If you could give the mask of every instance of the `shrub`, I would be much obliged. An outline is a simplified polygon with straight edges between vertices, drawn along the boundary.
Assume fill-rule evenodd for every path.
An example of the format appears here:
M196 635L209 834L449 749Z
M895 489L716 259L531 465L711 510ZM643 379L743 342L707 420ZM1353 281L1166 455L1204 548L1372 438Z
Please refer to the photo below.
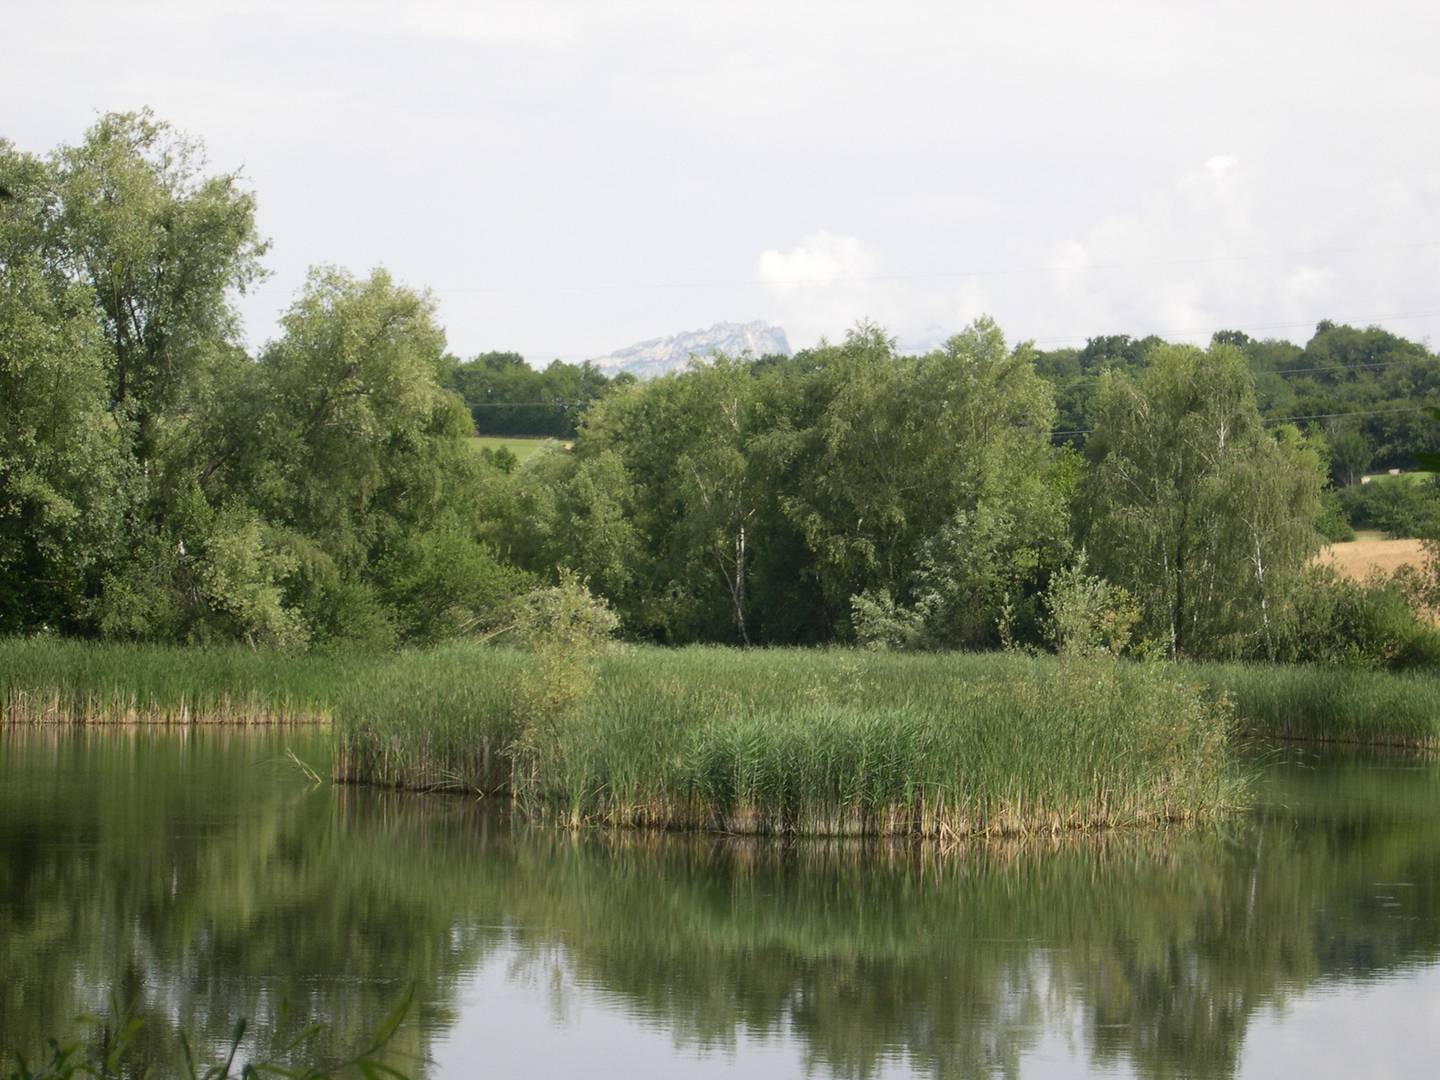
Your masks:
M1322 497L1320 513L1316 521L1316 528L1327 543L1337 543L1353 541L1356 535L1337 491L1330 490L1325 492Z
M1082 548L1074 564L1059 571L1052 578L1043 601L1049 619L1045 634L1058 653L1073 655L1120 654L1129 644L1132 632L1140 617L1139 605L1128 590L1086 572L1087 555Z
M1434 531L1436 522L1440 517L1440 490L1432 479L1420 482L1400 477L1378 478L1367 484L1345 488L1337 493L1338 500L1353 527L1379 529L1396 538L1423 536Z
M1416 613L1401 582L1377 573L1362 583L1342 578L1330 567L1307 568L1277 635L1277 659L1293 662L1337 663L1380 668L1401 669L1440 664L1440 630Z

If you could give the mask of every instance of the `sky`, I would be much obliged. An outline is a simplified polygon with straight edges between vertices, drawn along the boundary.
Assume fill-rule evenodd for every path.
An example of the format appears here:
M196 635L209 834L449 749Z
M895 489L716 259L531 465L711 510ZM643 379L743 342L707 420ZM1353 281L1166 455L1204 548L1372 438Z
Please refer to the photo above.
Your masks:
M509 2L58 0L8 3L0 31L0 136L35 154L78 141L100 113L144 107L205 143L214 171L240 170L257 195L270 277L238 302L252 346L265 342L315 264L335 264L361 275L381 265L407 285L432 290L453 353L515 349L535 362L600 356L636 341L726 321L770 320L802 348L869 318L915 349L940 340L986 313L1014 340L1055 347L1104 333L1154 333L1202 343L1219 327L1304 341L1321 318L1375 325L1440 344L1440 6L1430 2L955 2L534 0Z

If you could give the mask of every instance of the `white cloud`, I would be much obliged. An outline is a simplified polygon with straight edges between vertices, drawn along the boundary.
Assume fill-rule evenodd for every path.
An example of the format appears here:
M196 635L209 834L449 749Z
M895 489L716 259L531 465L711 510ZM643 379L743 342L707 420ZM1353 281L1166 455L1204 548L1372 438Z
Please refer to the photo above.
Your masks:
M881 254L855 236L839 236L823 230L810 234L789 250L767 249L757 259L757 276L771 295L771 319L784 326L794 345L807 345L822 337L836 339L862 319L876 322L901 339L901 347L924 348L952 334L987 311L988 301L976 279L946 280L887 275Z
M34 152L76 139L99 111L144 105L208 142L216 169L243 166L256 187L277 293L300 281L309 262L334 260L361 272L378 263L436 291L457 352L510 346L537 356L597 354L659 333L763 316L782 322L798 345L872 317L906 341L944 336L984 309L1015 339L1290 322L1300 337L1316 319L1436 309L1440 241L1440 140L1420 138L1440 101L1433 3L1377 0L1359 21L1344 0L1315 0L1298 23L1289 5L1052 3L1045 0L948 6L914 0L745 0L677 5L667 0L419 0L405 5L371 0L134 0L119 20L100 0L12 5L0 43L0 99L16 102L3 136ZM245 306L253 341L269 336L278 299L266 295ZM1440 330L1440 317L1394 322L1403 334ZM1237 257L1272 252L1308 253L1274 260Z
M782 295L791 295L801 289L841 285L863 289L869 286L867 279L879 274L882 266L881 258L856 238L832 235L822 229L806 237L796 246L785 252L773 248L762 252L758 260L757 271L760 280Z
M1135 210L1107 215L1079 234L1051 244L1045 261L1053 268L1027 309L1027 332L1047 343L1108 332L1148 333L1203 339L1215 328L1294 320L1301 323L1334 299L1335 272L1309 260L1304 252L1287 253L1275 238L1285 230L1266 227L1284 217L1282 207L1270 205L1278 195L1232 154L1212 156L1167 187L1142 195Z

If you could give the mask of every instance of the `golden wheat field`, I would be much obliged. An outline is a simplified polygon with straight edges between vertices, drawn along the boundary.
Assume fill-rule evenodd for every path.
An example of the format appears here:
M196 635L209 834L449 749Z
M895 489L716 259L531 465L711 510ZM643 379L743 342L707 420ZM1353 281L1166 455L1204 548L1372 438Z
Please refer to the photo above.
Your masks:
M1325 547L1316 558L1317 562L1333 566L1343 576L1361 581L1377 569L1389 574L1404 564L1420 567L1424 561L1422 541L1415 539L1360 539L1355 541L1332 544Z

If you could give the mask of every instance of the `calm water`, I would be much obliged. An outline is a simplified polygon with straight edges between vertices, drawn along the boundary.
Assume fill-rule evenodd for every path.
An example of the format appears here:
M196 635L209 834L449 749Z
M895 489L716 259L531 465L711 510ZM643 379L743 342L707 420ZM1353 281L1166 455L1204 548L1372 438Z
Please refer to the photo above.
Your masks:
M416 1076L1037 1076L1430 1076L1440 1055L1440 766L1410 759L1287 753L1266 765L1257 814L1215 832L974 848L946 854L894 846L737 844L685 837L574 837L512 824L485 803L310 786L284 756L286 748L325 771L324 740L313 736L82 734L29 731L0 735L0 1049L31 1049L116 995L149 1019L143 1033L158 1059L175 1025L218 1041L240 1016L255 1018L261 1043L325 1019L325 1046L352 1050L410 987L418 1004L394 1046Z

